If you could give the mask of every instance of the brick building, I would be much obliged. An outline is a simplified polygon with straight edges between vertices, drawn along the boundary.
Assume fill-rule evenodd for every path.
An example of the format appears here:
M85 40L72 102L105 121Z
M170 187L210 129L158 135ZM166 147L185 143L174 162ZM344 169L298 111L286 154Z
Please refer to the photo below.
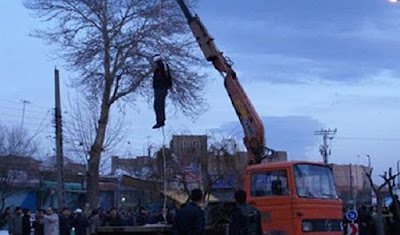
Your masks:
M344 164L332 164L331 166L333 170L334 177L336 188L338 192L340 197L344 201L342 202L350 204L357 203L369 203L371 199L371 189L369 181L365 173L366 169L368 172L368 167L360 165Z
M140 156L133 158L120 158L117 156L112 156L111 161L111 175L126 174L137 177L142 178L142 177L146 177L149 170L153 165L154 163L154 159L149 156Z

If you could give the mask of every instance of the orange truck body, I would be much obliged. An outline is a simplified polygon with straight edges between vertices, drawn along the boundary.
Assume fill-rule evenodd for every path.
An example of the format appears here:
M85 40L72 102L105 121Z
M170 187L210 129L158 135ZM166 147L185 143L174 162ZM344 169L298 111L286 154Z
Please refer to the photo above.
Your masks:
M300 197L296 186L295 165L309 165L317 167L321 167L326 174L332 173L331 169L327 166L321 163L317 163L301 161L289 161L287 162L282 162L263 164L252 165L247 168L244 183L244 188L247 193L247 202L260 210L262 226L264 234L277 234L281 235L285 234L289 235L306 234L336 235L343 234L342 218L343 217L341 200L335 195L329 198L322 198ZM263 195L259 196L255 193L252 193L254 187L252 185L252 176L256 174L267 174L273 172L282 172L286 173L287 184L287 192L280 195ZM303 223L307 223L308 228L304 231Z

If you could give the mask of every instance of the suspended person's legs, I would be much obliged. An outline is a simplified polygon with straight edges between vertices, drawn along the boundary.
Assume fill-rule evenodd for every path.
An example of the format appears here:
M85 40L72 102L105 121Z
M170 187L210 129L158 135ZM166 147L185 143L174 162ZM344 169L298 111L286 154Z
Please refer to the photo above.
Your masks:
M156 122L157 122L153 127L153 129L159 128L165 125L165 98L167 94L167 90L165 89L155 89L154 92L155 90L154 96L155 94L154 104L154 108L156 116Z

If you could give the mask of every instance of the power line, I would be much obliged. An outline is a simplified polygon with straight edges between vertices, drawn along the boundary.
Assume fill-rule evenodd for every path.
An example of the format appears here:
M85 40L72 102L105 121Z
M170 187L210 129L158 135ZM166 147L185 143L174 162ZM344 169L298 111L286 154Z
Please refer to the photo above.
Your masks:
M0 100L0 103L6 103L20 105L21 103L21 101L16 101L4 100ZM35 103L30 103L31 108L42 109L46 109L46 110L50 108L48 107L39 105L33 104Z
M40 123L39 127L36 131L31 138L32 139L33 139L39 134L45 130L46 128L50 126L51 125L49 125L42 127L42 125L46 118L49 113L50 110L49 110L46 115L42 120Z
M12 110L19 113L21 112L21 109L16 107L2 106L0 106L0 109L7 110ZM46 111L40 111L34 110L30 110L31 107L29 107L29 112L32 113L45 114L47 110L51 109L49 108L47 108Z
M16 119L21 117L21 115L13 114L2 114L2 117L8 117L13 119L11 119L9 120L17 121ZM43 119L40 117L29 116L25 116L25 120L40 121ZM42 116L48 116L44 112ZM3 119L6 120L8 119Z
M389 142L399 142L400 140L400 138L382 138L364 137L337 137L336 139L340 140L363 141L372 141Z

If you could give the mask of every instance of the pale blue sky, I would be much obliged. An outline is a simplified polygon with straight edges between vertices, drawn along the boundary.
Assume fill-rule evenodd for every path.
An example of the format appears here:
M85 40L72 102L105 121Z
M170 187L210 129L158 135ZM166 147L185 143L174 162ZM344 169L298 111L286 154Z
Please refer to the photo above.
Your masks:
M288 151L290 159L322 160L317 150L322 138L313 135L314 131L323 128L338 128L338 134L331 144L332 151L331 162L367 164L366 154L370 154L377 173L381 173L390 166L396 168L396 161L400 159L397 147L400 143L400 93L400 69L399 65L400 45L400 5L392 4L384 0L322 1L308 0L298 1L264 0L244 1L200 0L196 10L215 39L220 49L235 62L234 66L244 87L264 122L269 147ZM0 121L7 125L21 125L22 100L27 99L32 103L27 105L24 126L32 133L40 130L38 137L45 140L49 152L51 152L53 141L44 137L53 134L51 118L47 111L54 106L53 71L55 64L59 68L65 85L73 74L63 68L61 61L51 58L51 50L42 42L28 35L30 31L41 23L29 16L21 1L13 0L1 0L0 5L0 64L2 84L0 88ZM181 114L168 111L166 131L167 137L173 134L208 134L216 132L240 136L241 130L237 118L223 87L222 80L210 65L207 69L210 75L206 95L210 109L194 122ZM150 128L154 123L154 115L151 105L143 103L129 113L126 119L132 133L127 139L132 145L122 144L120 150L111 154L122 154L129 151L142 155L148 143L158 145L162 144L161 131L155 131ZM64 104L68 95L73 96L74 91L64 85L62 89Z

